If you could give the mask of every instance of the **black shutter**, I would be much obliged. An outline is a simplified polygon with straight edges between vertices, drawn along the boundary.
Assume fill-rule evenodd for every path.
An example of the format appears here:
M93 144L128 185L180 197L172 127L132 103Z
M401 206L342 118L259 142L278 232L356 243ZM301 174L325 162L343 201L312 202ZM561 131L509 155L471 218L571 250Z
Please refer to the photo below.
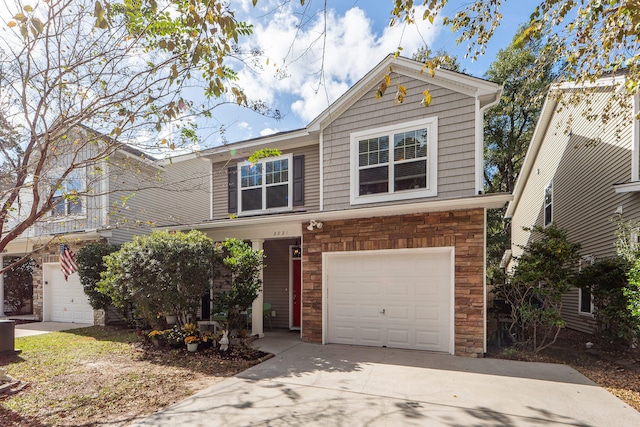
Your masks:
M228 213L238 213L238 197L237 174L237 167L229 167L228 170Z
M293 206L304 206L304 155L293 156Z

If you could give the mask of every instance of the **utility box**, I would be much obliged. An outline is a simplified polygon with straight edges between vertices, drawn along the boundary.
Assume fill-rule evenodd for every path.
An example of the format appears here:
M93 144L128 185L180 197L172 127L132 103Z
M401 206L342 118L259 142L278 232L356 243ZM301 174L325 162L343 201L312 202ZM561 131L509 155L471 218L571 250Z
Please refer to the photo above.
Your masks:
M9 352L15 353L14 342L15 344L15 321L11 320L0 320L0 353Z

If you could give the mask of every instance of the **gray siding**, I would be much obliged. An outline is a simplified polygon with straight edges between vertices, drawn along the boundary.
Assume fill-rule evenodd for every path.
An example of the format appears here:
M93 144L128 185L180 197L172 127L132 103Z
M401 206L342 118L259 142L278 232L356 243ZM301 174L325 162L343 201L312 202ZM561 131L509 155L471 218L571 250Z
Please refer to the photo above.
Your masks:
M595 255L596 259L615 255L615 226L611 220L619 206L623 207L625 220L640 220L640 198L634 193L617 194L612 184L628 181L631 169L632 129L630 121L630 111L622 111L619 105L607 109L606 104L609 94L605 91L589 97L593 111L608 111L612 118L608 124L603 125L599 118L589 121L581 114L585 105L564 107L561 111L555 113L549 125L531 174L523 190L522 197L512 219L512 247L515 257L521 254L520 245L526 245L531 236L521 227L543 224L543 206L544 188L553 179L554 190L553 221L558 227L567 231L570 241L582 244L581 255ZM592 317L578 314L578 289L566 296L563 302L563 317L569 327L591 333L593 325ZM564 132L570 121L571 134Z
M136 167L132 169L133 163L125 162L111 168L109 172L111 191L109 195L109 203L110 211L109 224L114 230L111 240L114 244L130 240L134 235L149 234L155 226L178 225L203 222L209 218L210 180L210 162L205 159L197 158L192 160L166 165L160 169L148 167ZM125 206L121 206L123 197L128 199Z
M473 196L475 192L475 99L451 90L431 85L405 76L394 74L391 82L398 81L406 86L408 93L403 104L393 105L393 87L389 88L388 93L378 101L375 96L376 89L372 89L345 112L338 117L323 131L324 154L324 210L338 210L350 208L350 133L437 116L438 120L438 198L464 197ZM426 87L430 90L433 99L431 105L425 108L420 105L422 93ZM414 203L415 200L392 203Z
M289 150L282 150L283 154L305 155L304 175L304 198L305 202L304 206L298 206L294 207L294 211L304 211L311 212L318 211L320 202L319 197L319 178L320 174L318 145L311 145ZM225 219L229 217L228 208L228 189L227 172L228 168L236 166L243 159L235 159L228 162L219 162L213 164L213 200L214 220ZM262 147L255 147L256 150Z
M43 175L45 182L40 182L41 187L53 186L62 171L67 169L71 163L81 165L73 172L80 174L84 181L85 194L80 196L83 206L82 214L70 216L54 216L50 213L46 214L39 222L35 224L31 233L39 235L74 233L101 228L104 225L101 194L104 194L106 177L91 163L86 165L82 163L100 154L99 147L93 143L87 143L84 148L80 149L76 147L67 150L61 149L60 152L68 153L56 157L52 155L48 160L49 164L45 167ZM62 144L68 141L73 144L77 142L86 140L82 131L77 133L70 133L68 138ZM49 190L42 190L41 195L47 194ZM32 200L29 194L28 200L30 204Z
M263 273L264 289L264 303L268 303L272 304L272 310L276 310L276 317L272 317L271 324L273 328L289 328L289 289L290 285L289 256L289 247L297 242L293 239L286 240L268 240L264 242L265 266ZM264 329L268 329L268 320L264 325Z

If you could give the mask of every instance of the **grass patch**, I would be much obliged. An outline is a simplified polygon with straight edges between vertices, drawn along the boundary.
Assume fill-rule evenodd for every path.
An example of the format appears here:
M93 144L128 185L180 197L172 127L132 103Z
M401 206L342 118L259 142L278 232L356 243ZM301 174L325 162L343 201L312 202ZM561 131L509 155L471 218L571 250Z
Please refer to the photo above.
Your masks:
M16 339L16 348L23 350L18 357L0 357L0 365L13 377L31 384L28 388L17 394L0 401L0 424L4 427L57 425L89 425L93 424L126 425L137 417L149 414L169 404L187 397L200 389L246 369L258 362L251 361L215 359L213 354L190 354L181 349L158 352L148 351L134 331L116 328L90 327L66 332L58 332Z

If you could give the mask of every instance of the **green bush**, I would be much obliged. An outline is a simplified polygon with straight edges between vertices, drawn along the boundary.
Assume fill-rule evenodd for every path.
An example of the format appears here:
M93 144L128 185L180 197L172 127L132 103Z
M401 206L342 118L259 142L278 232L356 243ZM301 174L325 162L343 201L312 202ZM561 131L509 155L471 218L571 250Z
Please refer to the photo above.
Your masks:
M77 251L75 259L77 264L80 281L89 300L90 305L95 309L106 309L112 302L110 297L97 289L98 282L100 281L100 275L107 267L103 260L103 257L112 253L119 249L119 245L114 245L103 242L93 242L84 246Z
M600 337L611 343L623 345L630 345L638 328L638 320L633 317L628 307L630 302L626 292L629 286L627 275L630 263L619 257L601 259L579 272L578 281L579 285L591 292L595 308L596 332Z
M240 240L234 239L228 239L221 245L224 252L222 263L229 273L227 277L229 282L223 291L219 285L214 300L214 312L222 312L227 313L228 329L240 329L241 323L240 313L248 309L257 297L261 287L260 272L263 266L263 251L254 251L251 246Z
M553 226L543 228L538 226L524 229L532 232L529 244L523 248L523 254L516 259L517 263L505 284L496 287L496 296L505 299L511 307L513 322L509 331L514 342L527 343L537 352L547 347L555 342L560 331L565 325L561 316L562 298L575 284L576 266L579 256L578 252L580 245L569 242L565 232Z
M157 231L148 236L135 236L133 241L123 244L120 250L105 257L107 268L102 274L98 287L99 291L109 296L117 307L125 307L130 303L134 304L140 316L151 325L157 325L159 314L177 314L180 323L190 316L194 320L203 294L208 293L216 270L216 261L220 256L220 248L203 233L193 230L187 233Z

